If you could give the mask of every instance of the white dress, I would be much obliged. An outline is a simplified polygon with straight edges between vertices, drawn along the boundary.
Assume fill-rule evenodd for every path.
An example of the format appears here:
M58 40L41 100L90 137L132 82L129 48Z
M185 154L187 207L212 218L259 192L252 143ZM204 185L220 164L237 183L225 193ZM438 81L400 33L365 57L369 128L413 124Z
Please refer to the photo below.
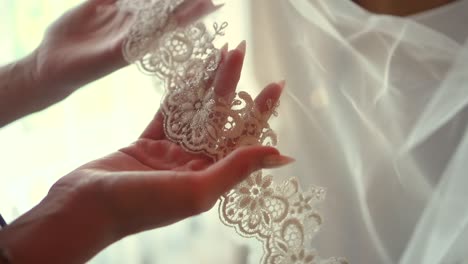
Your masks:
M317 185L327 188L327 196L320 208L325 222L310 247L318 250L323 257L340 256L356 264L399 263L411 264L420 263L468 263L468 251L463 250L468 240L466 219L468 207L464 205L467 197L462 188L467 181L462 177L468 170L465 145L465 135L468 115L465 110L468 80L466 49L462 49L468 34L468 1L461 0L440 8L406 18L370 14L349 0L254 0L252 4L252 38L250 44L254 64L253 73L260 85L283 76L287 83L275 127L279 135L279 147L281 151L296 158L296 163L275 173L277 178L295 176L299 178L303 187Z

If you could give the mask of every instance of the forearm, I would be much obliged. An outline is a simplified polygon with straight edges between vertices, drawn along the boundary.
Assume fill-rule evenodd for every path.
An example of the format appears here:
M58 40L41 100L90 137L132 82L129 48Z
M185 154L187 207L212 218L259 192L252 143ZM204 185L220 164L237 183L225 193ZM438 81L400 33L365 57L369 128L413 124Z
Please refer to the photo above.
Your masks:
M38 76L36 70L37 59L35 51L26 57L20 60L2 67L0 67L0 127L4 126L13 121L29 114L43 109L58 100L49 94L51 89L47 89L49 84Z
M90 259L99 252L116 240L110 235L109 228L109 222L104 218L98 212L91 208L87 202L82 203L76 202L70 203L64 200L63 204L56 201L41 202L41 203L30 211L16 220L0 232L0 248L5 250L10 257L12 263L16 264L39 263L59 264L64 263L70 264L79 263L84 263Z

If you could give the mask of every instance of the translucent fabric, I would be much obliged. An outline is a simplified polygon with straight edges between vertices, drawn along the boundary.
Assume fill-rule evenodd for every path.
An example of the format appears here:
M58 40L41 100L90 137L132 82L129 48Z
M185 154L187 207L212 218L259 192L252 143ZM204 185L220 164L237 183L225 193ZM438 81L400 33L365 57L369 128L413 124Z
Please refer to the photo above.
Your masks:
M218 68L222 52L213 45L215 38L224 36L227 23L213 23L212 32L202 22L181 26L176 20L176 10L188 2L169 0L157 0L152 2L129 0L119 0L120 8L131 11L135 17L123 47L123 53L129 62L135 62L143 72L159 80L156 85L164 84L165 94L160 110L164 117L164 131L167 138L183 147L186 151L205 154L216 161L225 157L237 148L248 145L276 145L276 136L269 126L269 117L276 114L277 105L270 100L265 101L269 110L262 112L250 94L244 91L234 92L226 97L216 95L212 80ZM245 181L221 196L219 206L220 219L225 224L234 228L242 236L256 238L263 243L264 253L260 263L269 264L286 264L292 262L299 262L321 264L346 264L345 259L337 258L322 259L314 249L308 249L307 245L319 229L322 219L316 207L324 199L324 190L319 187L313 187L303 192L295 178L284 182L274 182L271 176L259 171L249 176ZM196 9L192 8L190 14Z
M292 176L298 177L303 188L312 185L323 186L327 191L326 199L322 204L323 226L309 247L317 248L321 256L343 256L351 263L378 263L425 264L468 263L468 205L468 175L467 103L468 99L468 45L465 41L467 36L468 1L460 0L432 12L444 13L443 25L426 23L425 14L404 18L371 14L349 0L251 0L252 35L248 40L253 58L252 74L260 85L282 76L288 81L275 126L281 151L296 158L296 163L275 173L276 179Z

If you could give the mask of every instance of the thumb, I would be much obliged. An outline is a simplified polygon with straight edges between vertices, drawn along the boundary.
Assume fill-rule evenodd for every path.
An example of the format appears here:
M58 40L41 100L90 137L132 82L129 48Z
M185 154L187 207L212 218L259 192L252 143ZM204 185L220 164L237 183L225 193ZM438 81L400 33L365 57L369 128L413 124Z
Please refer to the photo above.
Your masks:
M294 159L280 154L278 150L272 147L258 146L252 146L248 147L243 147L234 151L226 157L217 162L204 171L202 176L207 186L208 193L213 194L212 200L216 200L223 194L233 188L252 173L263 168L274 168L286 165L294 161Z

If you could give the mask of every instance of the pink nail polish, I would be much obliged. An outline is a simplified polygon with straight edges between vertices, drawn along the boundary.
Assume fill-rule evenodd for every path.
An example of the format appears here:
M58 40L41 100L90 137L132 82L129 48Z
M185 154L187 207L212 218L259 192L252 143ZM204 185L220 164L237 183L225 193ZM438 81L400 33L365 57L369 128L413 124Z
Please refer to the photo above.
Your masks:
M218 4L214 3L214 7L213 11L215 11L219 9L220 9L225 6L225 3L222 3Z
M283 80L279 82L278 83L279 87L280 85L281 90L283 90L286 84L286 82L287 81Z
M216 11L222 8L225 4L226 3L215 3L212 1L210 1L209 4L209 8L207 8L207 13L211 13Z
M294 158L282 155L272 155L265 157L262 161L262 167L265 168L276 168L284 166L289 164L295 161L295 159Z
M236 49L240 51L244 54L245 54L246 50L246 42L245 40L243 41L238 45Z
M222 53L223 53L227 52L228 48L228 43L227 43L223 45L221 49L220 49Z
M212 4L216 6L221 6L225 5L226 1L224 0L211 0Z

